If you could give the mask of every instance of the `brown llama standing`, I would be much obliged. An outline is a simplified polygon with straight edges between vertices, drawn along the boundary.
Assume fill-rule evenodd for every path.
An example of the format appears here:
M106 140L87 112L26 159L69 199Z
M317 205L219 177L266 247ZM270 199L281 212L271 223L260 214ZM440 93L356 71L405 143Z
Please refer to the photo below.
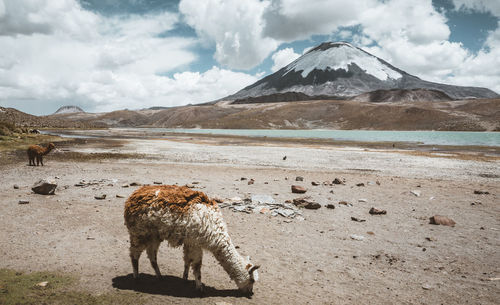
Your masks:
M37 167L40 163L43 167L43 156L47 154L53 149L56 147L53 143L49 143L47 147L46 148L36 145L32 145L28 148L27 152L29 160L29 165L31 166L35 166L35 157L36 159L36 165Z

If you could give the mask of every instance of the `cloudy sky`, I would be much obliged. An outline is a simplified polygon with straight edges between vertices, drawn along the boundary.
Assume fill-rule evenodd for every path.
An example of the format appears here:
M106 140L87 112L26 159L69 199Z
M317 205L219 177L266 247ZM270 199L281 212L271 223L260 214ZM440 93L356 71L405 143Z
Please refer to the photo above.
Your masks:
M325 41L348 41L408 72L427 80L455 84L487 87L500 93L500 0L295 0L166 0L0 0L0 106L13 107L32 114L51 114L62 105L77 105L90 112L145 108L153 106L171 106L210 101L229 95L288 64L309 48Z

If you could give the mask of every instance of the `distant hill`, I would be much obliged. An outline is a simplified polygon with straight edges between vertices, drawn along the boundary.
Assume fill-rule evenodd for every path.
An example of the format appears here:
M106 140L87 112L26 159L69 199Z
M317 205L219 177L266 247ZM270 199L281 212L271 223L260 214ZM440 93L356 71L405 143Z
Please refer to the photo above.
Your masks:
M63 106L58 109L54 114L64 114L73 113L77 113L86 112L79 107L74 105L66 105L68 106Z
M19 127L33 127L42 128L47 127L70 128L88 128L103 127L106 125L99 125L92 122L72 121L65 120L50 116L37 116L28 114L18 110L14 108L8 108L0 107L0 121L9 123L14 124Z

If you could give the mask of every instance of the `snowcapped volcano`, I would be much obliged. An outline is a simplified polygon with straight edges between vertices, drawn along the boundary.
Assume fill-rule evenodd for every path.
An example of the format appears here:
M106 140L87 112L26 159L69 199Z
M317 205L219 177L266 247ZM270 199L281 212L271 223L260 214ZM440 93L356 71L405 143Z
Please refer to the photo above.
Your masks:
M402 77L401 73L381 61L376 57L369 54L360 49L354 47L347 43L325 43L307 53L299 59L293 62L287 66L285 75L291 71L302 71L301 75L305 78L314 70L335 70L342 69L348 73L350 65L356 65L367 73L381 80L387 80L388 78L397 79Z
M495 98L499 95L486 88L455 86L429 82L407 73L391 65L385 61L363 50L345 42L325 42L312 49L285 67L230 96L223 99L232 100L250 98L290 92L303 93L310 96L323 96L350 97L377 90L406 89L428 89L441 91L453 99L474 98Z

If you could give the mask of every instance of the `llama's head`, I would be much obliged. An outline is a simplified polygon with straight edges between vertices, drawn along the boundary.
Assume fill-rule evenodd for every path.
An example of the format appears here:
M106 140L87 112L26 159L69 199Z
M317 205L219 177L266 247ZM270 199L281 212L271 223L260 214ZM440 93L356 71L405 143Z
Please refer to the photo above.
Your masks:
M49 143L48 145L48 149L51 150L55 148L55 145L53 143Z
M238 283L237 284L240 290L241 291L246 294L252 295L253 293L253 286L256 281L258 281L258 273L257 269L261 268L260 267L259 265L253 265L250 261L249 257L247 257L245 268L245 272L246 272L244 279L244 280Z

